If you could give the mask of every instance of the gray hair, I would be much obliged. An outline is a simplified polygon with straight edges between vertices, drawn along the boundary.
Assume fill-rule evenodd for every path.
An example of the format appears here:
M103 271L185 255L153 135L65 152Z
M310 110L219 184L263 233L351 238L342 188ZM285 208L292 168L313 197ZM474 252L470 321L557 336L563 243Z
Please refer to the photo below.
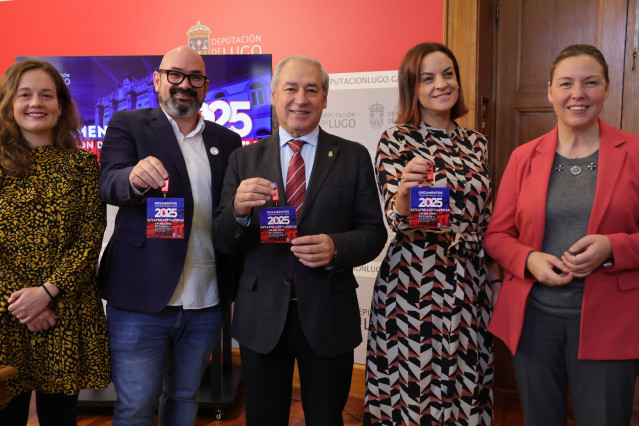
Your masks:
M272 79L271 84L271 91L274 92L277 87L282 69L287 62L294 60L301 60L310 62L316 65L320 68L321 72L322 80L322 87L324 92L328 94L329 86L329 76L327 72L323 69L320 62L316 59L308 56L302 55L291 55L286 57L279 61L274 70Z

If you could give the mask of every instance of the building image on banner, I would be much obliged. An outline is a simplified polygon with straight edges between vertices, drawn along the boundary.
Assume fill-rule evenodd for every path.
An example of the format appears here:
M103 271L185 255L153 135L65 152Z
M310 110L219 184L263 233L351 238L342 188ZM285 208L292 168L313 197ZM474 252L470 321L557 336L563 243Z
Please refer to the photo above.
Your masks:
M147 56L17 57L17 61L32 58L44 60L55 66L62 76L70 91L82 119L83 148L99 155L103 139L110 120L117 111L156 107L158 103L153 84L153 73L160 64L162 56ZM202 117L231 129L240 135L244 144L250 144L271 134L270 82L271 78L271 55L203 55L209 81L209 88L200 111Z

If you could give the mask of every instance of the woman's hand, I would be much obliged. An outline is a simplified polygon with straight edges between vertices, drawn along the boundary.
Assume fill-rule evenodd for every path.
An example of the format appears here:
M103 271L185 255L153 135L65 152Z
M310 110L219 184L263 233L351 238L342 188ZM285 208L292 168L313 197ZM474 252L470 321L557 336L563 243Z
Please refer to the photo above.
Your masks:
M26 324L31 332L34 332L46 330L55 326L57 317L52 310L48 306L44 310L33 319Z
M8 310L22 323L27 323L31 321L43 311L48 305L51 300L48 294L43 288L37 287L27 287L19 290L11 294L8 300ZM54 285L46 282L47 288L54 297L59 293L59 289Z
M411 188L423 185L427 178L428 173L432 171L433 163L431 161L421 157L415 157L404 167L398 188L395 203L395 209L402 215L406 216L410 214L410 192Z
M526 268L535 278L540 283L550 286L562 286L568 284L573 278L573 274L560 259L555 256L546 253L533 251L528 256L526 263Z
M568 251L563 253L562 261L574 277L584 277L588 275L603 264L607 259L611 259L613 254L610 241L607 236L598 234L585 236L573 244Z

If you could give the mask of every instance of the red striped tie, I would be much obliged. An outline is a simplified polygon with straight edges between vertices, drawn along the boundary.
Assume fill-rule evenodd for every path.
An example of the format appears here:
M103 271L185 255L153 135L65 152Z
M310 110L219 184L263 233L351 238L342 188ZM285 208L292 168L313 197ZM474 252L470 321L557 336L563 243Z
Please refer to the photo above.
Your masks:
M292 140L287 143L293 151L293 155L290 161L287 173L286 192L288 206L294 206L298 215L303 204L306 189L306 185L305 181L306 177L304 160L301 154L301 149L305 141L299 140Z

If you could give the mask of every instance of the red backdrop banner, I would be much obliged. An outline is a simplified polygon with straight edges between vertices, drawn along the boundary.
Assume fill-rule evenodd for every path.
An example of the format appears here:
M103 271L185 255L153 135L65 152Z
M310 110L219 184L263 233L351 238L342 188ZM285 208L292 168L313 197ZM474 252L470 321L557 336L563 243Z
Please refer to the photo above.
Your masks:
M306 54L318 58L329 73L390 70L397 69L403 55L413 45L423 41L443 41L443 0L416 0L402 1L374 0L366 2L335 0L296 2L285 0L260 1L256 0L181 2L161 0L57 0L0 0L0 69L2 73L18 56L146 55L162 54L171 48L189 43L189 31L193 43L200 39L200 48L208 30L209 49L212 54L272 53L274 64L288 54Z

